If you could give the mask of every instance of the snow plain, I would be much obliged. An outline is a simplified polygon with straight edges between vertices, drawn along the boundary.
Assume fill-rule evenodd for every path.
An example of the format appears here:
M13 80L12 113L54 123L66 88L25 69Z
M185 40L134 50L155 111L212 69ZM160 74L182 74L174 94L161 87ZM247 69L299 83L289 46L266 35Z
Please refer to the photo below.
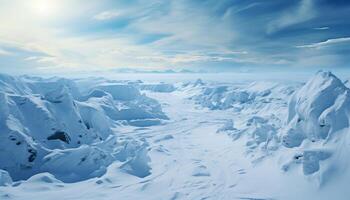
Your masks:
M123 80L114 78L43 78L24 76L16 77L0 75L0 199L73 199L141 199L160 200L191 199L195 200L214 199L348 199L350 174L348 153L350 149L349 123L350 117L350 92L345 83L330 72L318 72L307 81L234 79L228 82L220 79L193 79L189 81L163 78L162 82L146 79Z

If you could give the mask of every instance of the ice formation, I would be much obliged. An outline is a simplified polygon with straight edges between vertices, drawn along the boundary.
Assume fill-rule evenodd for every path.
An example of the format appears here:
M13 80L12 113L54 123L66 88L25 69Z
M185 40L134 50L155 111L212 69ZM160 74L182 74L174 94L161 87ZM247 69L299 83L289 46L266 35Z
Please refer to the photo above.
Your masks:
M348 83L344 83L330 72L319 72L307 82L236 81L231 83L201 80L176 83L110 80L105 78L83 78L79 79L43 78L25 76L15 77L0 74L0 199L34 199L39 195L45 199L60 199L62 194L66 199L143 199L332 199L347 199L350 161L348 157L350 140L349 131L350 108Z
M288 116L288 128L283 138L283 144L287 147L295 147L300 146L302 142L306 139L313 142L330 140L337 131L349 127L350 95L350 90L335 76L329 72L319 72L300 89L295 93L293 95L289 103Z
M288 110L287 128L282 133L282 142L285 147L298 149L293 161L283 166L284 169L289 168L291 163L295 163L299 161L303 167L303 174L308 175L313 174L320 171L320 161L324 161L332 156L341 154L342 148L341 150L340 141L345 140L344 130L348 130L350 117L349 115L350 107L350 90L343 83L343 82L330 72L324 72L320 71L301 88L293 94L289 103ZM331 166L322 170L321 175L331 169ZM339 161L334 161L333 166Z
M124 121L132 125L136 123L135 120L145 120L137 122L145 126L153 124L147 121L155 120L157 122L167 118L158 102L142 94L138 88L127 83L123 84L100 84L93 88L86 94L81 94L75 82L67 79L53 78L47 79L28 77L13 77L1 74L0 81L0 128L1 132L0 139L0 168L9 172L14 180L26 179L34 174L42 172L50 172L62 181L71 182L102 175L110 163L116 159L113 150L109 149L108 144L112 143L117 147L117 134L112 129ZM140 155L133 160L142 159ZM6 173L1 176L6 177Z

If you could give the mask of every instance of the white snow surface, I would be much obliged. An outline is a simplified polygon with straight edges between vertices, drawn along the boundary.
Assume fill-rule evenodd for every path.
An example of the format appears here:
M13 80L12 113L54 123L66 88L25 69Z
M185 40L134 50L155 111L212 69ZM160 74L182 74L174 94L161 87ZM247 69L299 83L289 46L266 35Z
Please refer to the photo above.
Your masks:
M349 123L350 117L350 88L332 73L319 71L305 83L294 81L250 81L240 80L229 82L199 80L163 82L135 80L118 80L96 77L73 79L0 75L0 199L73 199L107 199L148 199L153 200L198 199L265 199L347 199L350 194L348 188L350 177L350 159L348 155L350 148Z

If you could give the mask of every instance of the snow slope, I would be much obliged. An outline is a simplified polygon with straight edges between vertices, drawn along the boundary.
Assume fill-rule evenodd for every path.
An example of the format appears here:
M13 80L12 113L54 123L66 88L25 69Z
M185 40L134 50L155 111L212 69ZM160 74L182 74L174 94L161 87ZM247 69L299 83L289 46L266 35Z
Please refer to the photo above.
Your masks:
M1 76L1 131L0 150L7 153L0 153L0 198L11 199L103 199L269 199L347 199L350 176L348 152L350 144L349 127L349 90L342 81L330 72L319 72L305 83L264 81L227 83L198 80L184 83L145 83L141 81L124 81L93 78L69 80L56 78L48 79ZM35 160L29 163L30 153L29 148L36 152ZM49 82L56 87L45 88L43 82ZM80 137L75 134L79 131L87 134ZM19 137L24 145L16 145ZM15 140L9 139L11 134L16 136ZM16 99L30 99L22 102ZM48 118L47 123L39 123ZM29 169L19 167L28 165ZM56 129L49 132L53 125Z

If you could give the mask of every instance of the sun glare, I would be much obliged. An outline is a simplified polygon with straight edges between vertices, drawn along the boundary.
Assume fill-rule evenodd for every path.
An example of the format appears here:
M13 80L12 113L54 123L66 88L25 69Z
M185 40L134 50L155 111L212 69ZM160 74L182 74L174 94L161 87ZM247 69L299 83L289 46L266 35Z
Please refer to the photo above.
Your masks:
M56 14L58 8L57 1L53 0L35 0L33 3L33 7L35 11L38 15L47 17Z

